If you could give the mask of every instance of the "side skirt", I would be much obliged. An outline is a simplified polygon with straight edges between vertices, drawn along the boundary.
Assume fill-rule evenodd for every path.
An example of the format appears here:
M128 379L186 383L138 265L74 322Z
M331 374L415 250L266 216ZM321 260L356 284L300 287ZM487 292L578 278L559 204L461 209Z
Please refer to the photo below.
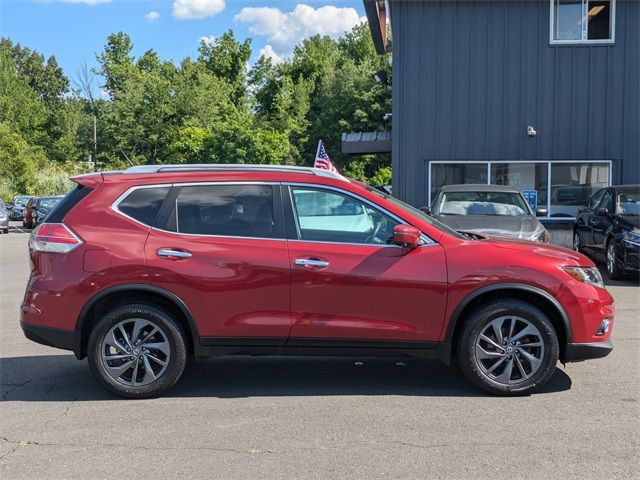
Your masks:
M197 357L221 356L225 355L274 356L343 356L366 357L411 357L423 359L437 359L449 364L450 346L435 342L394 341L328 339L308 338L293 338L287 339L279 338L225 337L202 337L196 353Z

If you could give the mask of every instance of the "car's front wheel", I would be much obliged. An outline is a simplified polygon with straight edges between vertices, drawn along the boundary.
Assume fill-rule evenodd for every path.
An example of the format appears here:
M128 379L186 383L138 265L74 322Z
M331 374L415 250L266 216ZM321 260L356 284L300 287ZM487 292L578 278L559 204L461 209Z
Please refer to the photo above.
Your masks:
M473 383L488 392L501 395L509 395L529 393L545 384L554 372L559 354L558 338L552 323L540 309L524 301L513 299L507 299L488 304L474 311L467 320L458 339L457 350L459 364L466 377Z
M581 246L579 232L576 230L573 235L573 250L579 252L581 252Z
M623 272L619 265L617 257L617 251L615 241L616 240L612 239L607 243L606 254L606 264L608 277L613 280L620 279L624 277Z
M92 372L99 382L112 393L129 398L145 398L157 396L173 386L183 373L187 362L187 352L185 335L179 324L168 312L152 306L143 304L118 306L101 318L91 333L88 344L88 361Z

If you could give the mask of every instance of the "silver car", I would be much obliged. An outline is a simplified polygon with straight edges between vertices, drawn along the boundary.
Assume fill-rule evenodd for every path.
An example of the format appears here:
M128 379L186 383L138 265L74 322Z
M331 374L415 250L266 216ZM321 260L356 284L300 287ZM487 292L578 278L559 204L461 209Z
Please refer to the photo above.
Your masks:
M9 214L5 204L1 198L0 201L0 231L3 233L9 233Z
M535 215L545 216L548 211L544 208L539 208L537 212L533 212L530 206L519 191L515 187L496 185L466 185L451 185L442 187L436 196L432 205L431 213L436 219L454 229L466 233L497 236L549 243L550 237L548 232Z

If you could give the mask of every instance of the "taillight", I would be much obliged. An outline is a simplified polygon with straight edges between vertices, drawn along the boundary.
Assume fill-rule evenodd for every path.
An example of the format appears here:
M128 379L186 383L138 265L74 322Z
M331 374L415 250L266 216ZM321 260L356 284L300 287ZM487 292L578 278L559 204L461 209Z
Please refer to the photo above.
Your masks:
M29 246L32 250L40 252L47 252L66 253L71 251L79 246L84 242L70 229L65 225L61 223L43 223L36 228L32 233L29 240Z

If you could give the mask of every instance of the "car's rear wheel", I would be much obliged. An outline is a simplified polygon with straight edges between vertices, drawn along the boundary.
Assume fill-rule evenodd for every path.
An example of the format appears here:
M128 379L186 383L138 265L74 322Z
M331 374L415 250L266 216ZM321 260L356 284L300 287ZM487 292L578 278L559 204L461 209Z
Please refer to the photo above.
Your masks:
M145 398L157 396L173 386L183 373L187 360L187 352L185 335L177 321L164 310L144 304L118 306L109 312L97 323L90 336L88 346L88 360L92 372L99 382L112 393L129 398Z
M508 299L486 305L473 312L465 323L457 344L458 361L465 376L473 383L488 392L501 395L509 395L530 393L545 384L554 372L559 354L558 338L552 323L540 309L524 301L513 299Z
M617 258L617 251L614 239L610 239L607 244L606 253L606 261L607 273L609 278L614 280L623 278L624 274L619 265Z

